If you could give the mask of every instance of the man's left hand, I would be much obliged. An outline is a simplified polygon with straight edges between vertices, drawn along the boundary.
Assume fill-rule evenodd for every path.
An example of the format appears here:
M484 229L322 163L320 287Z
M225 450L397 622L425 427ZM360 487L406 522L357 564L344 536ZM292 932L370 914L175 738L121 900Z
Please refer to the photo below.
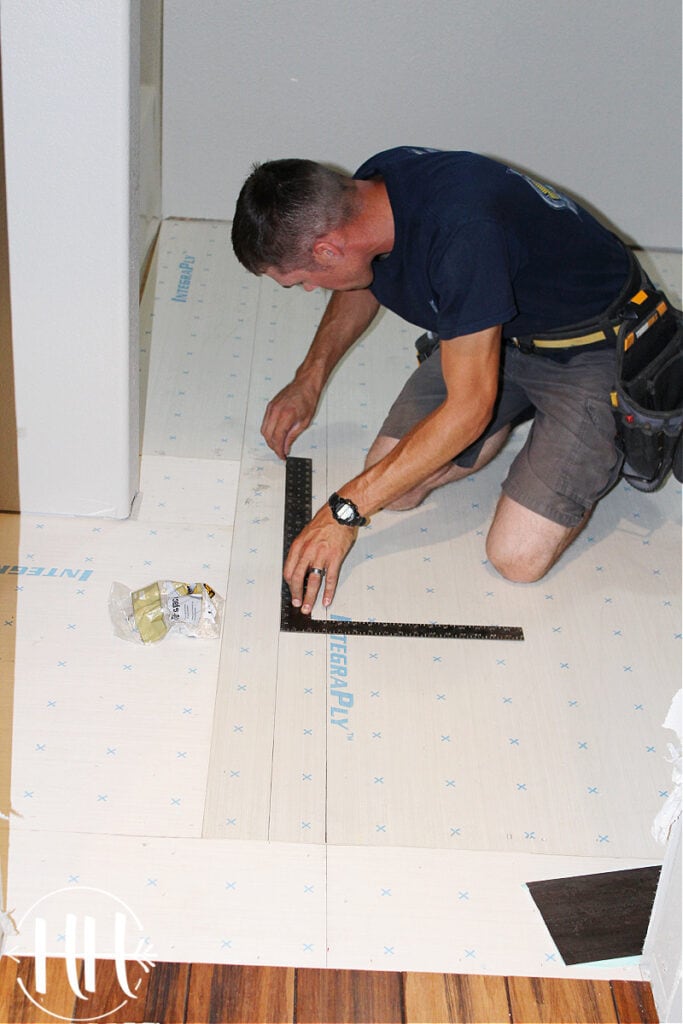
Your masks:
M301 608L302 613L310 615L324 579L324 586L322 602L324 607L331 605L336 589L341 565L356 539L358 529L336 523L329 508L326 504L293 541L285 562L283 575L290 588L293 606ZM314 568L323 572L311 572Z

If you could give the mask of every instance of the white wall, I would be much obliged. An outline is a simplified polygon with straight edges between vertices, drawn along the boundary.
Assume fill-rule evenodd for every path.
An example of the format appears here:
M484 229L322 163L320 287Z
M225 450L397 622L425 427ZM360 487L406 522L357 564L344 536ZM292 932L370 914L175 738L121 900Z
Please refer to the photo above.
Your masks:
M141 4L140 47L140 140L139 195L140 232L138 248L140 253L141 270L143 274L159 227L162 206L161 185L161 107L162 85L162 0L144 0Z
M679 0L174 0L164 0L164 215L231 219L237 193L253 161L288 156L306 157L353 169L374 152L398 144L419 144L479 151L528 168L597 206L624 236L642 246L681 247L681 19Z
M138 162L139 76L139 0L94 3L88 0L0 0L8 228L20 507L22 511L126 517L137 485L138 459L138 228L135 192Z

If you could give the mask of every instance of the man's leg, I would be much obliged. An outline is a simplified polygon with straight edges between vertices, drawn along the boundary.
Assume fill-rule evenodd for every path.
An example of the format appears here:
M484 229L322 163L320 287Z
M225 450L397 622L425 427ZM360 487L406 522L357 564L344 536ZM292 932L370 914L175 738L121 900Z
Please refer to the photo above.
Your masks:
M451 482L465 478L483 467L501 450L508 436L510 429L509 425L503 427L495 434L486 439L476 460L471 467L461 467L452 462L433 473L430 477L386 507L391 510L401 511L411 509L417 506L435 489ZM380 434L376 439L366 457L365 468L375 465L399 443L398 439Z
M486 549L490 563L505 578L513 582L527 583L539 580L546 574L587 523L592 510L588 510L579 524L571 527L561 525L525 507L506 495L502 494L487 538Z
M542 578L582 530L597 502L611 489L618 477L623 457L617 447L615 423L608 395L614 379L614 352L609 350L577 355L564 364L544 356L520 354L514 349L507 354L506 372L523 387L536 409L534 420L524 445L510 467L487 539L487 553L491 564L504 577L515 582L534 582Z

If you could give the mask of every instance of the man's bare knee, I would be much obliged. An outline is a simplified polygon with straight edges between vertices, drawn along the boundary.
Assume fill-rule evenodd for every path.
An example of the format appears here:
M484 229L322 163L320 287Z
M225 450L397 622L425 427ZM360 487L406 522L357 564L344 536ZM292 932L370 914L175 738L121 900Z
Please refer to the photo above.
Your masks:
M541 560L539 564L529 563L528 556L522 560L516 557L513 552L497 550L487 539L486 551L489 564L506 580L516 583L534 583L543 578L554 563L554 557L551 561Z
M502 494L486 542L487 557L494 569L508 581L520 583L532 583L541 580L556 563L562 554L581 531L590 517L590 509L576 527L564 527L520 505Z

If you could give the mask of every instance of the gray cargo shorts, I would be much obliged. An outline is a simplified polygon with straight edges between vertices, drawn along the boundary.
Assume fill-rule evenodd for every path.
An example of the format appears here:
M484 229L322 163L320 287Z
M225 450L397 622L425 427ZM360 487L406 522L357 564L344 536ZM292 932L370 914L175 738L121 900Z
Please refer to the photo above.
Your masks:
M452 461L465 469L473 466L486 439L508 425L533 416L530 430L522 449L515 458L502 485L503 491L513 500L552 521L567 527L578 526L585 514L617 481L624 457L617 446L615 423L609 397L615 381L615 350L606 350L580 353L564 363L545 355L522 353L512 345L503 343L499 389L492 420L483 434ZM446 392L438 346L410 377L389 412L380 430L380 435L400 438L446 399Z

